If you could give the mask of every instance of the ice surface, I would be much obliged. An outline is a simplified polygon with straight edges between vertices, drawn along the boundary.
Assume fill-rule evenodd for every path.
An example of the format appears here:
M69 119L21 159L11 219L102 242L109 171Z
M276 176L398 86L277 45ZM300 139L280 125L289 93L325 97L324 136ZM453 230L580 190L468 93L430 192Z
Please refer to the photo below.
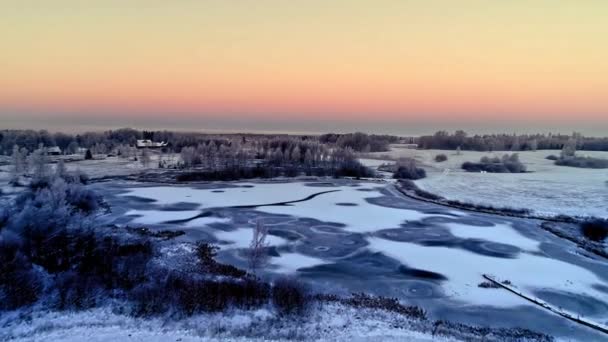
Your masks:
M253 237L253 229L249 228L240 228L233 231L218 231L214 232L215 237L220 240L228 242L231 248L249 248L251 242ZM268 235L266 239L267 246L277 246L282 245L287 243L287 240L273 235Z
M539 241L528 238L522 235L514 229L508 224L496 224L490 227L485 227L475 226L457 223L446 223L445 225L453 235L461 238L478 239L515 246L523 250L532 251L538 251Z
M180 202L189 202L200 203L203 208L251 205L258 205L299 200L320 192L332 190L339 190L334 192L322 194L311 200L283 206L268 206L258 207L257 210L269 213L291 215L301 217L314 218L318 220L346 224L345 230L358 233L375 231L381 229L396 228L406 221L416 221L429 217L442 215L432 214L427 214L414 210L391 208L368 203L365 199L381 196L378 191L364 192L352 187L315 187L307 186L303 183L278 183L242 184L253 187L247 188L224 188L222 193L215 192L211 189L199 189L183 187L155 187L133 188L125 195L136 196L156 200L158 204L172 204ZM139 218L135 223L150 223L184 218L188 217L188 212L163 212L159 214L149 211L133 211L129 214L135 213L154 217ZM355 203L357 206L340 206L336 203ZM384 186L381 184L371 184L371 186Z
M284 273L293 273L302 268L306 268L324 264L328 263L322 259L307 256L297 253L282 253L279 257L275 257L271 259L271 263L277 266L279 272Z
M479 283L484 281L483 274L495 275L498 279L511 281L514 285L529 291L533 289L549 289L587 295L603 301L608 301L608 295L596 290L591 286L604 283L591 272L580 267L554 259L523 253L516 259L499 258L481 255L458 249L423 246L412 243L391 241L378 238L369 238L369 249L380 252L397 260L410 267L442 274L448 278L442 285L448 297L475 305L489 305L503 307L528 304L530 303L506 291L477 287Z

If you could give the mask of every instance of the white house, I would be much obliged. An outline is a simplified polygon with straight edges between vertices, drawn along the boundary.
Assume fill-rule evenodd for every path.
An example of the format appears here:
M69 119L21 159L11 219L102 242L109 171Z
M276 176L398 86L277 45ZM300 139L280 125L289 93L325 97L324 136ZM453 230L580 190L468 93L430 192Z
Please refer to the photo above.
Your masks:
M136 145L137 148L160 148L164 147L168 145L168 143L164 142L153 142L152 140L146 139L142 139L144 140L137 140Z
M57 146L47 147L47 155L61 155L61 151L60 147Z

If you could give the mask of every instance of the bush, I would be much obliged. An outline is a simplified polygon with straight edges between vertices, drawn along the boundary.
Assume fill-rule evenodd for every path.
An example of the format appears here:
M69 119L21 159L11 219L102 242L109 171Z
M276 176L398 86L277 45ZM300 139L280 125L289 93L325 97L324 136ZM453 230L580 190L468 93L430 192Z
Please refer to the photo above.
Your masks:
M545 158L548 160L550 160L555 161L559 159L559 157L555 155L550 155Z
M423 168L418 168L416 161L412 158L401 158L396 165L396 170L393 175L393 178L398 179L405 179L414 180L421 179L426 177L426 172Z
M485 281L478 284L478 287L483 288L500 288L500 286L492 282L488 281Z
M348 160L344 161L337 167L333 173L333 177L352 177L356 178L365 177L374 177L375 175L373 171L363 165L357 160L353 159L354 160Z
M14 309L22 306L31 304L38 300L41 287L41 283L30 262L20 249L21 243L18 237L11 232L3 230L0 234L0 309Z
M448 160L448 159L447 155L443 154L440 154L436 155L434 159L435 159L436 162L443 162Z
M303 314L307 312L311 303L311 299L308 293L308 289L305 285L293 278L281 278L275 282L272 291L272 299L274 304L280 313L284 315L297 314Z
M439 201L445 199L443 197L426 191L419 188L413 181L406 179L400 179L399 183L402 189L408 191L412 191L418 196L422 198L434 201Z
M482 157L478 163L470 162L466 162L462 164L462 169L463 169L469 172L476 172L505 173L519 173L526 172L526 166L519 160L519 156L515 153L510 155L506 154L501 158L495 157Z
M595 220L584 221L580 226L582 234L587 238L592 241L601 242L605 240L608 236L608 220L602 219L593 219Z
M218 247L203 242L199 242L196 247L196 254L201 265L205 272L213 274L237 278L244 278L247 274L246 272L231 265L219 263L214 259L219 249Z
M373 296L362 293L353 293L351 297L347 298L340 298L334 295L319 295L315 296L320 300L331 302L339 302L343 304L357 308L364 308L379 309L392 312L415 319L426 320L427 318L426 312L421 308L417 306L410 306L401 304L396 298L390 298L379 296Z
M589 157L584 157L575 156L571 157L560 158L555 161L555 165L582 168L602 169L608 168L608 159L604 159Z

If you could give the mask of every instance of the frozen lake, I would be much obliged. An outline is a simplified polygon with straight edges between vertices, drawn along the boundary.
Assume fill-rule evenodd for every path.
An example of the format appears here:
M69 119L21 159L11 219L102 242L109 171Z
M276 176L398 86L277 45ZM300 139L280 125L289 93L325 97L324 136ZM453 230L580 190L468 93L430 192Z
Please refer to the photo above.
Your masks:
M174 186L120 182L101 183L93 185L104 193L114 212L107 217L108 222L133 226L144 226L156 229L179 229L187 233L178 239L190 241L205 240L221 246L220 257L222 261L246 268L245 254L256 222L260 219L269 229L269 261L264 271L267 278L282 274L292 274L306 280L321 291L342 294L361 291L394 297L424 307L432 317L482 325L524 327L556 335L596 338L594 333L543 310L505 290L478 287L486 273L502 280L508 280L521 291L600 323L608 323L608 264L604 261L582 256L574 245L538 228L538 221L502 217L458 211L405 198L395 191L390 184L337 180L329 182L216 183L185 186Z

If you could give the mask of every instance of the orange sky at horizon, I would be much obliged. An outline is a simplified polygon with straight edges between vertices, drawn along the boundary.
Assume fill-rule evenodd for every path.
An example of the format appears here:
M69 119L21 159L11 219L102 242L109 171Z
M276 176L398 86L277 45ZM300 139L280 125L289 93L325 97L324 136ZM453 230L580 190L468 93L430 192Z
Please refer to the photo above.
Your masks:
M0 0L1 39L4 51L0 56L0 117L21 112L52 116L57 113L102 112L107 116L177 115L181 118L261 118L323 119L371 121L462 120L469 122L561 120L565 122L594 121L608 125L608 20L608 1L539 0L535 1L405 1L391 0L367 1L273 0L247 1L226 0L161 2L107 0L94 6L77 0L59 0L48 2Z

